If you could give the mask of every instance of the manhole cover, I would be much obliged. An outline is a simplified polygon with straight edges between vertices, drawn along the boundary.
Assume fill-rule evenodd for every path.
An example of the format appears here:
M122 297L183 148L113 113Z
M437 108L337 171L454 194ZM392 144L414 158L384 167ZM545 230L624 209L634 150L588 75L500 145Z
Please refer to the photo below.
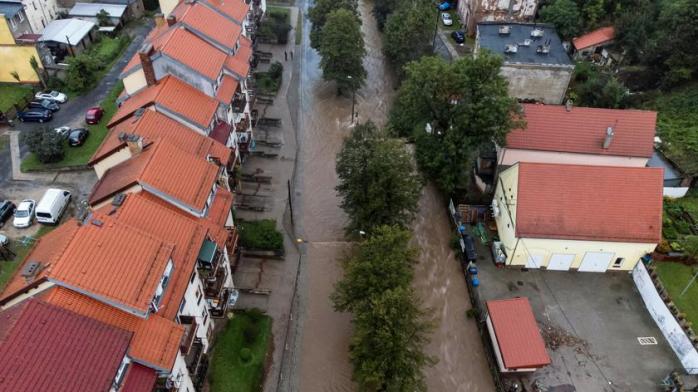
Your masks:
M637 339L641 346L642 345L657 345L658 343L656 338L654 337L637 337Z

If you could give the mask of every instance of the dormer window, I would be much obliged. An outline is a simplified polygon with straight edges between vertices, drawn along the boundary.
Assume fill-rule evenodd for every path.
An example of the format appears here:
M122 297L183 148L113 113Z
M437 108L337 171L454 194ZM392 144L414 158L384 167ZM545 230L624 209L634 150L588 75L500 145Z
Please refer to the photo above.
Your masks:
M122 361L117 372L113 382L112 388L116 390L119 390L124 380L126 373L126 371L130 363L129 357L125 356Z
M170 259L164 272L157 289L154 297L151 303L153 310L157 312L166 288L168 285L174 266L173 261Z

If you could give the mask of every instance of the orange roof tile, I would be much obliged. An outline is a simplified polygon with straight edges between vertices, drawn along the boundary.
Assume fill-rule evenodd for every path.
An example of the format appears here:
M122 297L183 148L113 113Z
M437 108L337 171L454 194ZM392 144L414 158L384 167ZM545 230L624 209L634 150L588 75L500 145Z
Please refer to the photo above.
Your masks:
M219 12L236 21L241 24L244 20L248 13L251 6L243 0L204 0L204 4L205 4L215 9Z
M201 34L216 42L220 45L232 50L241 34L242 30L241 26L230 20L213 9L206 6L198 2L194 3L181 2L173 11L171 15L175 16L177 21L187 26L192 29L194 34Z
M71 290L61 287L55 287L43 299L49 303L101 322L134 333L129 345L129 356L136 361L147 366L156 368L162 371L170 371L174 364L184 332L184 328L176 323L158 315L151 315L146 319L135 316Z
M129 308L144 315L148 312L150 305L163 274L173 252L173 246L132 227L111 221L108 217L94 214L89 223L80 226L69 245L58 260L48 267L48 279L60 285L68 287L104 301Z
M216 94L216 99L225 104L230 104L237 89L238 89L239 83L236 79L230 76L226 75L222 78L222 82Z
M615 30L613 26L608 27L600 28L591 32L575 38L574 37L572 41L575 49L580 50L584 49L588 47L594 46L605 43L614 39L615 35Z
M111 127L130 116L137 110L154 104L157 111L159 106L203 128L207 128L214 119L219 103L213 98L206 95L193 87L173 76L169 75L159 81L156 85L147 87L126 99L107 125Z
M155 47L155 49L193 69L211 80L216 80L222 71L224 63L226 59L226 54L190 32L182 28L176 28L170 37L162 47Z
M230 191L220 188L216 191L216 195L206 217L205 222L206 226L209 230L209 234L220 246L224 246L228 236L228 231L224 228L228 218L232 210L232 206L234 201L234 196Z
M592 166L532 163L520 162L519 167L515 222L516 236L522 238L548 238L613 242L658 243L661 239L663 191L663 172L660 168Z
M162 238L166 238L174 244L173 259L177 265L172 276L170 287L163 298L158 314L168 319L173 319L176 315L181 301L185 293L191 275L196 265L198 253L206 236L207 229L196 220L189 218L188 214L169 208L158 199L146 193L139 194L129 194L123 204L109 214L116 220L125 223ZM104 213L111 210L113 206L106 206L99 210Z
M246 78L248 76L250 69L250 60L252 56L252 44L248 37L240 37L240 49L233 55L228 57L225 62L225 67L230 71L237 75L238 80Z
M145 110L141 116L135 116L112 127L102 143L90 160L89 164L93 165L120 149L125 148L126 143L118 139L121 132L138 135L144 138L146 143L162 137L171 142L179 148L185 151L203 158L210 156L217 157L224 163L228 162L232 153L231 149L220 143L199 133L160 113L150 110Z

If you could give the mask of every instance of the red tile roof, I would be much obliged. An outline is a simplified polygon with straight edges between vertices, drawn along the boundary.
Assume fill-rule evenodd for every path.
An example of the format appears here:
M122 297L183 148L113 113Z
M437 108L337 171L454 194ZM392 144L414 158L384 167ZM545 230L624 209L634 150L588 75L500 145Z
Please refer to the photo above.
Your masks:
M233 126L232 124L228 124L225 122L221 122L215 125L213 131L209 135L209 137L218 142L222 144L226 144L231 134Z
M250 39L244 36L240 38L240 47L234 55L228 57L225 62L225 68L237 75L237 80L247 78L250 70L250 62L252 55L252 43Z
M107 170L99 181L95 184L89 198L89 204L95 205L136 184L153 188L186 205L199 210L203 209L218 175L218 166L201 158L183 151L167 140L159 139L151 145L146 147L143 152Z
M157 374L153 369L140 365L136 363L132 363L129 367L124 380L123 384L119 390L121 392L150 392L154 390L154 387L157 380Z
M589 33L583 35L579 37L573 38L572 42L575 49L580 50L593 46L605 43L614 39L615 37L615 32L614 27L610 26L611 27L606 27L600 28Z
M512 130L507 136L507 148L621 156L640 157L648 157L652 156L657 113L652 111L605 109L581 107L574 107L569 111L562 105L523 104L526 129ZM614 136L608 149L602 148L608 126L614 128Z
M169 75L159 81L156 85L147 87L126 99L107 125L111 127L130 116L137 110L154 104L164 108L203 128L207 128L214 118L219 103L213 98L206 95L195 88L173 76Z
M183 327L174 322L158 315L152 314L146 319L135 316L66 288L57 287L52 289L45 297L46 302L121 329L133 333L128 352L129 356L135 361L160 370L169 372L173 367L184 331Z
M171 15L175 16L177 21L189 27L194 30L194 34L202 34L221 45L232 50L241 34L242 30L241 26L230 20L213 9L199 2L193 3L181 2L173 11ZM245 4L241 0L240 3Z
M158 314L167 319L174 319L177 313L181 301L184 296L190 277L196 265L197 256L207 234L207 228L197 220L189 219L190 215L180 210L171 209L147 194L129 194L123 204L114 211L111 215L114 219L162 238L166 238L174 244L174 251L172 256L176 266L171 278L171 282L162 300ZM100 212L105 213L113 208L106 205Z
M550 364L551 360L547 352L530 304L527 298L515 298L502 300L492 300L485 302L504 364L507 369L537 368Z
M179 148L187 152L203 158L210 156L219 158L223 163L228 162L232 154L231 149L211 138L205 136L160 113L150 110L145 110L141 116L135 116L118 124L111 129L98 149L92 157L89 163L93 165L117 151L126 147L126 143L118 139L121 132L139 135L145 139L145 143L161 138L165 138Z
M220 13L226 15L226 16L235 20L241 24L244 20L251 6L243 0L204 0L204 4L215 9Z
M216 99L225 104L230 104L239 85L239 82L234 78L228 75L225 75L222 80L222 82L216 94Z
M73 313L37 300L31 299L17 305L8 312L0 312L0 325L4 325L0 343L0 390L16 392L51 391L105 391L109 390L127 350L131 336L128 332Z
M516 199L516 236L522 238L545 238L617 242L656 243L660 241L662 227L663 173L661 168L592 166L528 163L520 162L518 166L518 189Z

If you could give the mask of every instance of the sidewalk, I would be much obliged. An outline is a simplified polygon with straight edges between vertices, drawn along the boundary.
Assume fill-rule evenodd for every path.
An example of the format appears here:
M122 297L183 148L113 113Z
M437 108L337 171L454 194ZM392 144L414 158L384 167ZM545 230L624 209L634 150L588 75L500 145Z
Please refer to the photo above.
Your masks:
M54 181L58 174L59 173L25 173L21 172L20 167L21 163L19 141L19 131L8 131L7 133L10 137L10 148L12 168L12 179L20 181L36 181L34 180L49 182Z

